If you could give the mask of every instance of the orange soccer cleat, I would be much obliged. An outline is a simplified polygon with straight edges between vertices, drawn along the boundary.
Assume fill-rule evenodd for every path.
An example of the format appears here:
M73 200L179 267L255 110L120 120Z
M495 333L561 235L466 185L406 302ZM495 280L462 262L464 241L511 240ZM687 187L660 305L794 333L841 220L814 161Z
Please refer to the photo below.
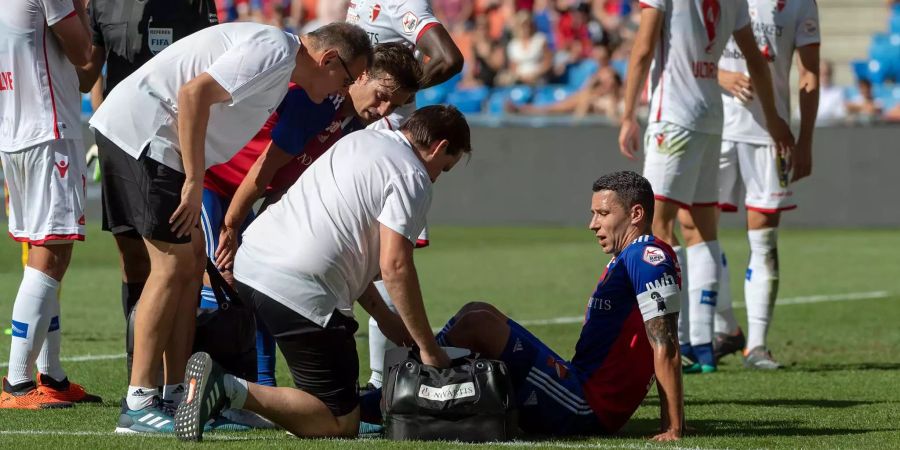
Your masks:
M37 390L42 393L45 397L58 401L76 403L98 403L103 400L98 396L87 393L82 386L71 382L66 378L61 381L56 381L51 377L38 372L38 381Z
M64 401L50 397L46 395L36 387L34 382L31 381L14 386L9 383L4 376L3 381L2 392L0 392L0 409L25 409L29 410L59 408L65 408L73 406L72 402Z

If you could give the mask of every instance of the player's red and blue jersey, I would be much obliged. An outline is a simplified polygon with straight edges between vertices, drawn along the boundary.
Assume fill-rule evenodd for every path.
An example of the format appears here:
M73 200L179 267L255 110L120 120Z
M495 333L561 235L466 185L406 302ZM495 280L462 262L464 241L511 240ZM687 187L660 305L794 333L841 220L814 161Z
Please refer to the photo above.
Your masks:
M205 174L204 187L225 198L232 198L240 184L258 158L272 142L288 154L295 156L294 160L306 160L316 153L314 159L322 154L328 147L321 149L321 145L313 145L322 133L334 132L331 125L335 119L343 99L336 96L330 97L319 104L314 103L303 89L292 83L288 92L282 102L269 118L259 132L229 161L210 167ZM304 164L293 162L281 170L286 172L288 167L305 168L311 162ZM275 179L287 179L284 174ZM306 144L313 144L309 149ZM297 174L291 182L296 181Z
M646 235L636 239L607 265L589 301L581 334L571 361L564 360L522 326L509 319L510 335L500 359L506 363L513 383L521 428L528 433L562 435L615 433L628 421L645 397L653 381L654 371L653 353L643 323L653 318L678 311L681 279L677 261L671 248L652 236ZM439 341L447 339L444 331L437 336ZM452 318L444 330L453 328Z
M624 425L643 400L652 382L654 373L653 356L644 325L644 321L678 310L666 300L680 292L681 275L673 249L649 234L638 238L609 262L588 303L584 325L570 365L584 376L583 383L585 398L593 411L608 430L617 430Z

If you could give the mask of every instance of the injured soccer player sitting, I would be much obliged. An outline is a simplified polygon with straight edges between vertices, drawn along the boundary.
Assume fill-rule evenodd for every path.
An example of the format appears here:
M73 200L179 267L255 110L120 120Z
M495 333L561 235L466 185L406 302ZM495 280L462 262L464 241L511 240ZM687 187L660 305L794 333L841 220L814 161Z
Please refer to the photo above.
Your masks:
M572 360L565 360L523 327L488 303L475 302L465 305L444 327L436 338L441 345L466 348L484 357L502 360L508 367L515 393L520 427L526 434L553 435L591 435L615 433L627 422L643 400L656 378L660 402L660 431L652 439L659 441L679 440L684 430L683 393L680 356L677 333L681 278L680 269L671 247L650 234L654 197L649 182L635 172L617 172L600 177L593 185L589 228L596 237L604 253L612 255L588 301L585 320Z

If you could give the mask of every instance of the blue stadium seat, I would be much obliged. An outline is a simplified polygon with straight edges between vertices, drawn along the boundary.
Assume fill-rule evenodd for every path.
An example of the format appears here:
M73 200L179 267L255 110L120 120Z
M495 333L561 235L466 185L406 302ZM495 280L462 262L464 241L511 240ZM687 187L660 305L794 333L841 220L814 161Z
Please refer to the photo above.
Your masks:
M619 60L612 60L611 65L618 74L624 83L625 78L627 70L628 61L623 59Z
M526 85L518 85L510 87L496 88L492 90L487 102L487 112L493 114L503 114L505 111L505 105L508 101L517 105L521 105L530 102L533 95L533 88Z
M546 105L555 103L564 99L576 91L569 86L563 85L548 85L537 88L532 104L537 105Z
M87 117L91 117L93 110L89 93L82 93L81 96L81 112L82 116Z
M477 88L457 90L448 94L446 101L457 108L464 113L480 113L482 109L482 104L487 100L490 90L486 87L477 87Z
M598 70L598 64L596 61L588 59L575 64L570 67L567 72L567 84L568 86L577 90Z
M900 33L900 14L894 13L889 20L889 24L888 28L889 32L894 33Z
M420 107L437 104L441 104L445 102L449 94L454 91L461 78L461 74L457 74L443 83L419 91L416 95L416 101L417 107Z
M874 84L881 84L888 78L890 66L885 62L873 59L873 60L868 61L867 68L867 79Z
M851 62L851 68L857 80L868 79L868 60L855 60Z

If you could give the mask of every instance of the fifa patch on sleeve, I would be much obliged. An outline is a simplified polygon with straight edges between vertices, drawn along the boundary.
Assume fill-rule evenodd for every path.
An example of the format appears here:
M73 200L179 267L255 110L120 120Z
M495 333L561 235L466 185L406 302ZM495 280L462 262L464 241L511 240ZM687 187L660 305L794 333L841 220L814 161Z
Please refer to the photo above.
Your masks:
M15 320L12 320L11 325L12 337L16 337L26 339L28 331L29 325L26 323L19 322Z
M665 253L661 248L652 246L647 246L644 250L642 258L644 262L656 266L666 261L666 257Z
M419 18L411 11L404 13L401 19L402 28L404 32L408 34L412 34L415 30L419 22Z

